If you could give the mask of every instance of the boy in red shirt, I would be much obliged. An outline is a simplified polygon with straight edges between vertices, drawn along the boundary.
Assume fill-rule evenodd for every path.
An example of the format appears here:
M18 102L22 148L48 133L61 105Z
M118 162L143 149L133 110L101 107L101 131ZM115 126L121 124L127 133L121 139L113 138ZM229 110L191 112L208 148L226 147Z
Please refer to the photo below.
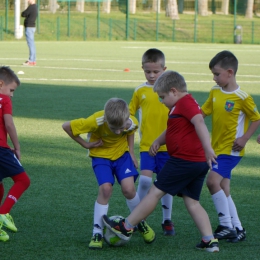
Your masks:
M30 185L30 180L23 168L20 162L20 147L12 115L12 106L11 99L16 88L20 85L20 81L13 71L9 67L3 66L0 69L0 241L6 241L10 238L7 233L1 229L3 226L16 233L17 229L11 216L9 213L11 209L23 193ZM12 178L14 184L9 191L6 198L2 204L1 204L4 194L4 188L2 180L8 177ZM14 148L10 148L7 142L7 135L9 135Z
M158 175L148 194L138 205L126 219L117 223L111 220L104 214L103 219L106 226L118 236L125 240L129 240L133 231L135 225L152 213L161 197L167 193L173 196L177 195L182 196L186 207L200 232L202 237L202 242L196 245L196 249L203 249L209 252L219 252L218 240L214 238L208 215L199 202L201 191L205 177L209 169L215 161L216 156L211 146L209 134L206 126L199 106L196 101L187 91L186 83L183 77L175 71L166 71L155 81L154 90L158 95L162 103L167 106L170 110L168 117L167 128L154 142L150 148L150 154L155 156L160 146L166 144L170 158L166 163Z

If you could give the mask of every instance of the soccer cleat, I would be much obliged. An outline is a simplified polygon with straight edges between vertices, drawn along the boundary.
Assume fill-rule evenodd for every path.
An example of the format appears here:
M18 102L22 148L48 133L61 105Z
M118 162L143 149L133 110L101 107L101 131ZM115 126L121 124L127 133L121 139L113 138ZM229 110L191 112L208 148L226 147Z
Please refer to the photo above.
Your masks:
M228 239L227 238L227 242L231 242L234 243L244 241L246 238L246 231L243 227L243 230L239 230L236 226L237 236L236 238Z
M103 245L103 238L101 234L97 233L93 235L89 244L89 249L102 249Z
M1 222L3 226L9 229L14 232L17 232L17 229L14 223L13 219L9 213L5 214L0 214L0 224Z
M226 239L230 239L237 238L237 233L236 229L230 228L225 226L219 225L215 231L214 233L214 237L219 240Z
M0 223L0 241L6 242L5 241L9 240L9 236L6 232L1 229L2 227L2 223Z
M150 243L154 242L155 238L156 238L155 236L155 232L151 229L146 222L146 221L143 220L143 221L139 223L137 227L143 238L146 243Z
M174 224L173 224L171 220L165 220L163 224L162 223L162 228L165 236L174 236L175 234Z
M126 229L125 226L124 219L121 220L117 219L111 220L107 215L103 215L103 221L106 227L107 227L119 237L122 239L127 241L130 240L132 234L134 229Z
M28 66L36 66L36 62L28 61L25 62L21 65Z
M198 243L196 246L196 248L202 250L206 250L208 252L219 252L219 246L218 239L211 239L211 240L207 242L201 241L199 245Z

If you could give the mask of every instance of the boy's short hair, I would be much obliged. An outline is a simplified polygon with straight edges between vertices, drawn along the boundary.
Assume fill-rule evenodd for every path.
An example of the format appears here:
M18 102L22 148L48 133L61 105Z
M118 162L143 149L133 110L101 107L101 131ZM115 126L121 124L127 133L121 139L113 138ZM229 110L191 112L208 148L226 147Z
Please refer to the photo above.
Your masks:
M20 81L17 76L14 72L14 71L9 68L11 67L5 66L1 66L0 69L0 80L1 80L7 85L13 82L15 82L17 85L18 86L20 85Z
M175 71L167 71L163 73L163 74L159 76L155 83L153 88L154 92L158 92L159 91L164 93L168 93L169 92L171 88L175 88L180 92L187 92L187 86L184 77L177 72Z
M165 57L163 52L158 49L154 48L150 48L152 49L149 49L143 54L142 59L142 65L144 65L146 63L152 63L161 62L162 67L165 67Z
M117 98L110 98L106 103L104 107L104 113L105 119L109 125L111 125L115 127L122 127L129 118L130 114L129 110L128 105L123 99Z
M209 68L212 69L215 65L219 65L220 67L224 69L228 69L231 68L234 72L234 74L236 74L238 67L238 61L236 57L232 52L225 50L224 50L215 55L211 60L209 64Z

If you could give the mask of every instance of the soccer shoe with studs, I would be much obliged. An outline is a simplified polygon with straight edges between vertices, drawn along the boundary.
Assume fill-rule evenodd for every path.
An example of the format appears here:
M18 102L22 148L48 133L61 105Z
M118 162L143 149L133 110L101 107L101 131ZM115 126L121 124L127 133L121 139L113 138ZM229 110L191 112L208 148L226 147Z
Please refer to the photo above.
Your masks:
M9 213L5 214L0 214L0 224L1 222L3 226L14 232L17 232L17 229L14 223L13 219Z
M225 240L228 242L235 243L240 242L246 240L246 231L243 227L243 230L238 230L240 229L236 228L237 233L237 237L235 238Z
M163 224L162 223L162 228L165 236L174 236L175 234L174 224L173 224L171 220L165 220Z
M204 250L208 252L219 252L219 246L218 239L212 239L208 242L204 242L203 240L198 244L196 246L197 249Z
M89 249L102 249L103 245L103 238L101 234L97 233L93 235L89 244Z
M117 219L111 220L107 215L103 215L103 221L106 227L110 229L113 232L119 237L122 239L127 241L130 240L131 237L134 229L126 229L125 226L124 219L121 220Z
M0 223L0 241L6 242L5 241L9 240L9 236L6 232L1 229L2 227L2 223Z
M219 240L226 239L232 239L237 237L237 233L236 229L227 227L225 226L219 225L215 231L214 233L214 237Z
M138 227L138 229L142 236L145 242L146 243L150 244L150 243L154 242L155 238L156 238L155 233L149 226L146 222L147 221L143 221L139 223L137 227Z

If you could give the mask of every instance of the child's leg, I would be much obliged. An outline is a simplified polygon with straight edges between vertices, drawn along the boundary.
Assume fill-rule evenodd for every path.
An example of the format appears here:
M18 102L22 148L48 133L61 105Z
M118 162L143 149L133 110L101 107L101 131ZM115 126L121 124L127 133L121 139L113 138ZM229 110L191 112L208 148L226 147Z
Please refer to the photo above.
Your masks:
M105 183L99 186L99 191L98 195L97 200L95 203L94 210L94 220L93 235L97 233L103 235L103 231L104 225L102 220L102 216L108 212L108 206L109 208L108 202L112 194L112 184L110 183Z
M137 190L139 197L141 201L147 194L151 186L152 182L152 176L153 172L149 170L145 170L141 171L141 174L139 178L139 182Z
M220 175L217 173L213 171L211 171L208 176L207 181L207 185L210 192L211 193L213 202L217 211L220 225L225 227L232 228L231 217L230 215L228 202L227 197L224 191L221 186L222 180L224 184L225 187L227 184L224 178Z
M232 225L240 230L243 230L243 228L241 224L240 220L238 216L237 210L232 198L230 194L227 198L229 207L230 215L231 215Z
M126 219L126 228L130 229L134 227L153 212L161 197L165 195L165 193L157 188L153 185L146 196L144 198Z
M163 212L163 223L166 220L171 220L172 207L173 197L171 195L167 194L165 194L161 199L162 208Z
M30 185L30 180L28 176L24 171L23 173L21 173L10 178L12 178L14 182L14 184L13 185L9 191L7 196L3 203L0 207L0 214L6 214L10 212L13 206L21 196L24 192Z
M134 177L132 176L127 178L126 178L121 181L121 189L124 196L125 196L127 205L130 211L131 213L135 207L139 204L140 200L138 193L136 193L134 182Z
M194 221L202 236L202 238L204 241L208 241L214 238L212 231L212 230L208 215L204 208L200 205L199 201L197 201L189 197L185 196L183 196L184 202L187 209L189 213Z

